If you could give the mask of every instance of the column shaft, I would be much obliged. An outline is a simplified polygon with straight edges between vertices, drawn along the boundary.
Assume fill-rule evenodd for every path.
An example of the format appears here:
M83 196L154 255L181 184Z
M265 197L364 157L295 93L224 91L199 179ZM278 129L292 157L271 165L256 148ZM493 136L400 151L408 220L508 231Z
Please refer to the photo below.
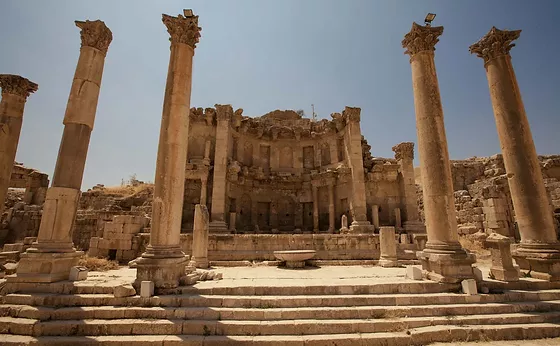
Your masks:
M329 232L333 232L335 229L335 212L334 191L334 184L330 184L326 187L328 188L329 200Z
M318 187L316 186L312 186L313 202L313 232L316 232L315 233L319 231L319 208L318 191Z
M206 178L201 179L201 189L200 204L206 206L207 200L207 178Z

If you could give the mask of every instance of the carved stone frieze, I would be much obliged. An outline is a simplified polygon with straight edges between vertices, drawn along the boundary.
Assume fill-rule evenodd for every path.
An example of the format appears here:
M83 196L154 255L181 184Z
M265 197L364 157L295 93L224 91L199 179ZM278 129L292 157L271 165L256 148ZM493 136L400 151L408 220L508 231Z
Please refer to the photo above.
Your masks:
M2 88L2 94L12 94L20 96L26 98L32 93L36 92L38 89L38 85L21 76L8 74L0 74L0 88Z
M435 46L439 41L439 37L443 32L443 26L436 27L426 26L422 26L414 22L411 31L405 35L405 37L402 42L402 47L406 49L405 54L412 56L422 51L435 51Z
M110 44L113 38L111 30L107 27L103 21L99 20L91 21L88 20L84 21L75 21L76 26L81 29L81 46L84 47L85 46L95 48L102 52L105 56L107 52Z
M475 54L479 57L483 58L484 62L485 63L499 56L508 55L511 48L516 45L512 42L520 37L521 30L515 30L511 31L507 30L500 30L493 26L488 33L477 42L469 47L470 54Z
M167 30L170 35L170 41L173 43L181 43L189 45L194 49L199 41L200 35L202 28L198 26L198 16L192 15L187 15L184 16L180 14L176 17L175 17L164 14L162 16L162 20L167 29ZM185 11L186 15L188 11Z
M414 143L410 142L402 142L392 147L392 149L395 153L395 159L398 160L404 159L413 160L414 158Z

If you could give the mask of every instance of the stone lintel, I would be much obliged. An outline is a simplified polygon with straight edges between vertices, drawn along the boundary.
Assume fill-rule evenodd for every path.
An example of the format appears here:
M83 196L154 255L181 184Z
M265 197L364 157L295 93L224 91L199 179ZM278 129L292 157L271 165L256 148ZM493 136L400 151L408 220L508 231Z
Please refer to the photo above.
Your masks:
M426 51L431 52L435 51L435 46L439 41L439 37L443 32L443 26L436 27L426 26L422 26L414 22L411 29L409 33L406 34L402 42L402 47L406 49L405 54L412 56L420 52Z
M75 21L76 26L81 29L81 47L91 47L101 51L105 56L109 46L113 38L111 30L107 27L103 21L99 20L91 21L87 20L85 21Z
M2 95L7 94L13 94L22 97L26 98L32 93L36 92L38 89L38 84L34 83L27 79L18 75L6 74L0 74L0 88L2 88Z
M516 45L511 42L520 37L521 30L515 30L511 31L507 30L500 30L493 26L488 33L477 42L470 46L469 50L471 54L476 54L478 57L483 58L485 64L497 57L505 55L509 55L509 51Z
M185 16L180 14L176 17L164 14L162 16L162 20L167 29L167 30L170 35L170 41L173 43L180 43L189 45L194 49L199 41L200 35L202 28L198 26L198 16L193 15L191 10L184 10Z

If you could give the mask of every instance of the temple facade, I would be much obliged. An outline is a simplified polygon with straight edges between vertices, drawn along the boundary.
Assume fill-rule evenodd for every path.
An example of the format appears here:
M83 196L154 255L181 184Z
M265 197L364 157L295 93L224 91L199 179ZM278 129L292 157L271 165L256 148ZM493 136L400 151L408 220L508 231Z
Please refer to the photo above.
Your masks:
M276 110L259 117L244 117L242 109L235 110L229 105L217 105L213 108L191 108L182 232L191 232L196 204L206 204L211 216L210 231L216 233L300 233L337 232L342 228L341 217L346 214L350 233L367 233L382 225L393 225L401 229L423 231L417 207L413 165L413 143L402 143L394 147L395 159L372 158L370 148L360 131L360 108L346 107L342 113L333 113L330 120L313 121L292 110Z

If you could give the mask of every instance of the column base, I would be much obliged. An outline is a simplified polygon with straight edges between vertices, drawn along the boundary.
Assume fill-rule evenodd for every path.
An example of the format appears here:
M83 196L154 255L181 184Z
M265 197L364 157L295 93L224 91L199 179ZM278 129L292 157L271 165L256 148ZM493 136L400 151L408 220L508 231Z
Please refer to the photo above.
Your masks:
M230 232L227 225L225 221L221 221L220 220L216 221L211 221L209 224L209 233L225 233L229 234Z
M451 244L446 248L441 244L437 244L434 249L428 246L425 250L417 252L417 257L421 262L425 277L435 282L448 283L458 283L465 279L472 279L474 276L472 265L476 260L475 255L468 252L461 248L459 244L455 245Z
M491 274L494 278L496 280L508 282L512 282L519 281L519 274L517 270L513 267L511 268L495 267L491 267L490 272Z
M357 234L374 233L375 229L375 227L368 221L358 221L354 220L349 227L350 233L355 234Z
M422 234L426 233L426 226L420 221L406 221L403 223L403 227L406 232L410 234L414 234L418 233Z
M210 267L209 262L207 257L202 258L200 257L192 257L190 263L189 261L189 266L190 266L203 269L207 269Z
M133 286L138 292L142 281L150 281L154 282L155 292L157 294L175 294L182 278L186 275L186 266L188 265L189 257L183 254L183 257L165 258L151 258L141 257L136 260L137 266L137 274L136 279L133 284Z
M512 256L516 261L520 268L529 271L531 277L549 281L560 281L560 243L524 243L522 242L517 249L512 252Z
M76 266L80 258L84 254L82 251L64 252L40 252L34 248L30 248L25 253L21 254L21 258L15 275L7 277L7 284L14 283L49 283L68 280L71 267Z
M397 267L399 266L397 258L380 258L380 261L379 259L378 264L382 267L388 268L391 267Z

